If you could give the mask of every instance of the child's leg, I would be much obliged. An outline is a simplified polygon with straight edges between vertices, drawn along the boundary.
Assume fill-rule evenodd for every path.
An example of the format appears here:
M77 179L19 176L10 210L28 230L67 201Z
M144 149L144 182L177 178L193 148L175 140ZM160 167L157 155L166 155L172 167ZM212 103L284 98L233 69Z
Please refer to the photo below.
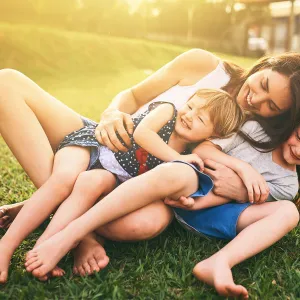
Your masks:
M280 239L296 226L299 220L299 214L294 204L289 201L277 201L279 202L266 203L258 205L253 205L247 208L241 215L238 221L237 228L239 234L230 242L226 246L211 257L197 264L193 271L194 275L200 280L214 286L219 293L224 296L242 297L247 298L248 294L247 290L243 287L235 284L232 277L231 268L236 265L269 247Z
M80 241L86 234L93 231L100 226L142 207L158 199L162 199L169 195L172 198L178 198L183 195L189 195L196 191L198 187L198 178L195 172L190 166L177 163L164 164L142 175L127 181L109 194L82 216L72 222L63 230L28 253L26 264L29 270L33 270L33 275L38 277L43 276L53 268L61 258L75 243ZM154 187L146 195L144 191L149 186ZM178 164L181 174L181 181L178 180ZM57 249L53 249L55 244Z
M42 243L42 242L61 230L73 220L80 216L90 208L92 207L99 197L108 194L116 185L116 179L114 175L108 171L100 169L81 172L78 176L71 194L59 207L55 213L50 223L35 245L35 247ZM55 277L63 276L64 272L61 268L56 267L48 274ZM38 278L43 281L47 280L48 276ZM100 264L103 269L105 267L102 262Z
M101 169L96 169L94 170L86 171L79 174L71 194L69 196L59 207L45 231L35 244L37 246L67 226L72 221L80 216L93 206L99 197L107 194L115 188L116 184L116 177L108 171Z
M5 234L0 241L0 282L4 282L6 279L9 262L14 251L28 234L40 225L51 213L71 192L75 181L79 173L83 171L87 168L90 157L89 149L78 147L66 147L68 148L61 149L55 156L53 171L50 177L41 188L38 189L27 202Z

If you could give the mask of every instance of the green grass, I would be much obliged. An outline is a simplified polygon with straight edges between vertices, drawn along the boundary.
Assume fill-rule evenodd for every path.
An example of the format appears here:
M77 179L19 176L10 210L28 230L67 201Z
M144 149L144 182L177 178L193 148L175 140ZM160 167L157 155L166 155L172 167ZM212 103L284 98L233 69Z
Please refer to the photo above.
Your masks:
M3 24L0 28L0 41L2 37L0 52L0 66L17 68L28 75L49 92L83 115L98 120L101 112L117 92L145 78L148 70L155 70L186 49L165 44L66 32L47 29ZM52 279L46 283L39 282L24 270L23 266L25 253L30 250L37 238L45 227L45 223L25 240L15 254L10 268L9 281L5 286L0 287L0 299L217 299L221 299L213 289L199 282L190 274L195 263L211 255L227 243L220 241L203 239L185 231L175 222L160 236L150 241L135 243L118 243L108 242L106 248L111 260L106 269L92 277L85 278L71 277L72 258L70 254L65 257L60 264L68 273L61 279ZM269 249L233 269L235 280L248 287L252 299L300 299L300 265L299 254L300 232L298 227ZM0 174L0 204L13 203L27 199L35 189L2 140L0 140L1 169ZM253 60L225 56L247 67Z

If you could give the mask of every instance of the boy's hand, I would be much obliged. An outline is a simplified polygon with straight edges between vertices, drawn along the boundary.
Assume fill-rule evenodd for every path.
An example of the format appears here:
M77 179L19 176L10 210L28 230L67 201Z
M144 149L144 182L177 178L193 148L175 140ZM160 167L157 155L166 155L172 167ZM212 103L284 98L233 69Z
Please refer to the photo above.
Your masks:
M243 164L243 165L239 172L238 173L243 181L247 189L250 203L254 203L259 204L265 202L269 194L269 188L263 176L259 173L251 166L248 164Z
M193 164L197 164L195 165L199 166L200 171L202 171L203 173L204 167L204 163L200 157L196 154L190 154L188 155L180 155L179 161L180 160Z
M164 199L164 203L172 207L179 208L187 210L192 210L195 203L195 201L193 198L189 197L187 197L181 196L178 200L174 200L169 198L166 198Z

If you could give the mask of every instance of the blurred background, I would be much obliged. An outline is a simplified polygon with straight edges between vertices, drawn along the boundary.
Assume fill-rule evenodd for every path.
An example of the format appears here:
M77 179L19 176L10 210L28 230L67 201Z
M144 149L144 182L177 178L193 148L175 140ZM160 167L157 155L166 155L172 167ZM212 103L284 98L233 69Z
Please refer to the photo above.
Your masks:
M300 1L287 1L283 2L260 0L143 0L1 0L0 5L0 22L52 27L68 30L95 33L104 35L141 38L168 42L190 46L204 48L246 56L260 56L268 52L280 52L288 50L300 51ZM0 40L6 34L0 32Z

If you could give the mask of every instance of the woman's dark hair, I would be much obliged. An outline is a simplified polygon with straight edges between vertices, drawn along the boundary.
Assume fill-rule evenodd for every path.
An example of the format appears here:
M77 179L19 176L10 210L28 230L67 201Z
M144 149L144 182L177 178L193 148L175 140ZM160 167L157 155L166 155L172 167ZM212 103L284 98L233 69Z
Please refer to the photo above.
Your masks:
M270 69L287 77L290 82L290 88L292 100L292 107L287 111L277 116L266 118L259 115L255 115L250 119L255 120L259 123L270 138L270 141L264 142L254 140L244 132L240 131L239 134L254 147L266 151L271 151L287 140L295 128L299 125L300 117L300 54L291 52L269 57L264 57L258 61L249 71L246 71L240 67L230 62L224 62L226 72L230 75L231 79L228 84L223 87L223 89L236 96L238 93L241 87L248 77L257 72L264 69Z

